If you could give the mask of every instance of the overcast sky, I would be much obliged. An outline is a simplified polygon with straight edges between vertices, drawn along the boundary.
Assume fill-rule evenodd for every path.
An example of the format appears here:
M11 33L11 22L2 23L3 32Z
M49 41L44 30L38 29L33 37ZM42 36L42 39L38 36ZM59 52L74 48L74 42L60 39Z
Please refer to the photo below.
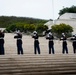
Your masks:
M58 16L59 10L60 10L64 7L72 7L70 6L75 5L76 7L76 0L0 0L0 16L4 15L5 16L15 16L26 17L30 17L42 19L48 19L46 20L53 19L57 19L59 15Z

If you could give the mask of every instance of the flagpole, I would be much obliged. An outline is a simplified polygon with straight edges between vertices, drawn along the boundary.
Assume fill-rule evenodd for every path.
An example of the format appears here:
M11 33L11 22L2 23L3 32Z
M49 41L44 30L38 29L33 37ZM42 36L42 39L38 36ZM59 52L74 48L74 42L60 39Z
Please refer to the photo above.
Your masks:
M54 0L52 0L52 6L53 18L53 25L54 23Z

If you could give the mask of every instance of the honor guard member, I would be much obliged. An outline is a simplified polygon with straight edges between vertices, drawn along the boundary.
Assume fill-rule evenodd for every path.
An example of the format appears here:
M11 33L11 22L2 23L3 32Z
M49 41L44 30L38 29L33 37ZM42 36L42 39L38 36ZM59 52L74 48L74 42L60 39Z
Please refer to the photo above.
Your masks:
M49 46L49 54L54 53L52 54L56 53L54 51L54 44L53 40L54 38L51 32L49 32L46 37L46 39L49 39L48 48Z
M22 35L20 31L19 30L15 33L17 34L13 37L18 40L17 41L16 44L17 42L17 53L19 54L23 54L22 41Z
M72 47L73 45L73 51L75 55L76 51L76 34L74 35L73 36L71 39L73 42Z
M40 50L38 38L39 38L38 33L35 31L34 30L32 37L33 39L34 37L34 54L37 54L37 50L39 55L40 54Z
M66 50L67 55L68 53L67 43L66 39L67 41L67 39L64 33L62 33L62 35L60 39L61 40L63 40L62 47L63 47L62 52L64 54Z
M0 31L0 55L4 55L5 54L4 49L4 31L3 33L1 29Z

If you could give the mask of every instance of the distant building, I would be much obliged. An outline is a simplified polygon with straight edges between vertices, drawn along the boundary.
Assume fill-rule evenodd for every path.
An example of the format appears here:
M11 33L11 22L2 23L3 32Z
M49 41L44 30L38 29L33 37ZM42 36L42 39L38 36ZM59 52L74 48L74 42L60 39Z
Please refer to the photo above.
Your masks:
M76 13L66 13L62 15L58 18L60 19L56 19L54 22L54 24L57 24L64 23L69 25L72 26L74 31L73 30L73 34L76 34ZM43 25L47 25L50 29L53 24L53 22L49 21Z

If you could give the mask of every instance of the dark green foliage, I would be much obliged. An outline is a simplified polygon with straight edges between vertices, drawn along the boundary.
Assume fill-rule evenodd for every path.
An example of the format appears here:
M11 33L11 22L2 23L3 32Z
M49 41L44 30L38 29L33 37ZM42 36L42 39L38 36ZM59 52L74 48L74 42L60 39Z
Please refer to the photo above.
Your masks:
M27 24L35 24L35 25L40 23L44 23L43 24L47 22L49 20L38 19L25 17L20 17L10 16L12 17L4 16L0 16L0 27L4 27L4 28L8 27L12 24L22 23Z
M33 32L35 29L35 25L34 24L30 24L29 26L29 24L25 24L24 27L24 31L26 32L30 31L28 32Z
M9 28L8 26L6 30L9 32L14 31L15 31L16 27L16 26L17 25L13 24L9 26Z
M16 30L24 31L24 25L25 23L18 22L14 24L16 25L15 31Z
M39 24L41 25L37 25L36 27L36 31L40 33L47 30L49 28L45 25Z
M6 28L6 29L8 32L18 30L19 28L19 30L27 32L28 31L32 32L32 31L36 29L36 26L42 24L42 25L48 21L49 20L38 19L25 17L18 17L10 16L12 17L4 16L0 16L0 27L5 28Z
M61 35L61 33L65 33L68 34L72 32L73 32L73 28L69 25L67 25L63 23L62 23L58 25L54 25L50 28L52 28L52 32L58 34L56 35Z
M5 29L9 32L15 32L13 31L18 30L26 32L33 32L34 30L38 30L40 32L44 31L45 29L46 31L46 26L42 25L48 21L49 20L45 20L39 19L30 18L24 17L26 18L22 17L18 17L10 16L12 17L5 16L1 16L0 19L0 27L2 27L7 28ZM40 27L39 29L37 28ZM39 27L39 25L40 25L40 26Z
M65 13L76 13L76 6L72 5L74 6L72 6L69 8L67 7L60 10L59 13L60 16Z

